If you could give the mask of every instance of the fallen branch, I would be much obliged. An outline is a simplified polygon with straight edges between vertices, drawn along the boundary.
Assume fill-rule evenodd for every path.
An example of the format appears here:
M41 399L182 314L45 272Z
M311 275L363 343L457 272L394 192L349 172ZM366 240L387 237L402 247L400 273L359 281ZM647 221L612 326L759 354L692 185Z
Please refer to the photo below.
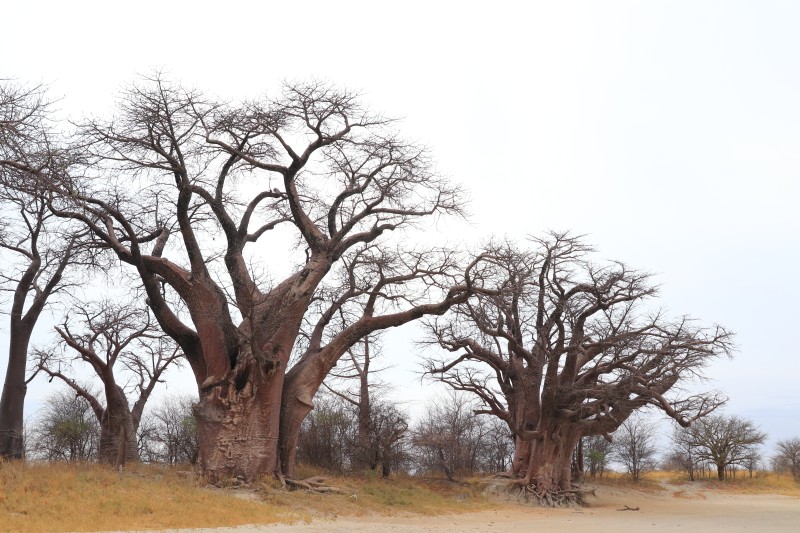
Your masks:
M281 478L282 483L286 486L297 488L301 488L308 491L318 493L345 493L347 492L337 487L329 486L325 484L325 478L320 476L315 476L302 480L294 480L286 478Z
M616 509L619 511L639 511L640 508L638 506L636 507L630 507L627 505L625 505L624 508Z

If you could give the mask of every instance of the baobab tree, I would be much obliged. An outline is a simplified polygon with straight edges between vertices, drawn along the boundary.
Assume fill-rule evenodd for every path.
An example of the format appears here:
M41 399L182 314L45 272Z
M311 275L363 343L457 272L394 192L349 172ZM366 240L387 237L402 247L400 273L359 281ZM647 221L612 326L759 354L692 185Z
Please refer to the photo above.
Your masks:
M47 123L48 105L41 87L27 88L0 81L0 260L0 291L10 294L8 359L0 406L0 457L7 459L20 459L24 457L23 434L24 403L27 389L26 366L31 335L48 302L58 292L68 288L64 275L69 264L77 262L80 238L70 225L52 215L48 209L49 181L73 164L71 155L57 147Z
M137 433L147 401L169 367L177 365L182 355L173 341L159 330L146 309L114 303L107 300L85 305L75 302L60 327L55 327L61 341L60 346L53 349L38 350L34 369L63 382L88 402L100 426L99 460L121 466L128 460L138 460ZM102 384L102 397L76 380L75 359L90 368ZM133 395L136 399L131 406L128 398Z
M517 481L547 502L571 490L571 457L581 437L601 435L607 438L637 410L646 406L658 408L684 426L716 409L723 401L714 393L687 396L669 395L676 385L698 374L711 359L730 352L730 334L720 327L702 328L686 317L668 321L661 311L649 311L644 305L657 293L648 276L617 262L594 264L589 258L591 250L579 237L553 233L533 240L533 250L523 250L509 243L490 243L480 259L485 284L498 290L479 293L467 302L455 306L446 317L430 321L430 342L456 355L428 361L427 374L457 390L472 392L484 403L479 413L493 415L505 421L516 438L515 455L511 470Z
M694 448L697 458L712 464L717 468L718 480L723 481L725 477L726 468L733 466L747 466L757 455L756 451L759 445L763 444L767 437L765 433L761 432L753 422L736 416L716 415L703 418L696 424L684 430L684 434L680 437L685 446Z
M405 282L387 273L383 291L363 284L357 287L362 316L337 333L329 330L330 319L320 317L320 335L313 335L293 368L288 368L301 327L316 308L310 305L325 291L326 280L362 250L391 249L391 235L426 217L461 212L463 201L458 189L433 173L424 150L397 137L391 121L366 112L353 94L318 83L287 84L279 98L237 105L216 103L198 93L168 83L157 77L132 86L122 95L116 116L108 121L91 120L82 126L80 145L91 160L82 177L53 182L60 198L51 205L59 216L81 221L101 243L139 275L149 306L163 330L179 344L194 373L200 397L195 410L200 445L199 465L210 482L230 475L250 481L262 474L290 475L297 432L327 371L343 353L366 335L431 314L440 314L469 295L471 281L446 260L438 271L421 271L438 261L430 253L408 259L400 249L398 264L412 267ZM258 276L271 263L294 264L287 275ZM400 287L415 287L402 297L397 294ZM281 248L287 236L295 239L294 245Z

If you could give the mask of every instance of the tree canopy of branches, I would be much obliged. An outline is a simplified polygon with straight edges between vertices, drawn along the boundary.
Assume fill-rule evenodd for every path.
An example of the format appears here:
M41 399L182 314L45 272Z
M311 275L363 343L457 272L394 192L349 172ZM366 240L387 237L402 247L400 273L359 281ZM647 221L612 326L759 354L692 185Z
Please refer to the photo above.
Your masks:
M174 342L159 330L147 310L105 301L87 304L75 302L60 327L55 328L61 340L61 347L50 350L38 350L34 368L65 383L90 404L100 426L99 460L121 465L126 459L138 460L137 432L146 403L167 368L179 362L180 352ZM79 383L75 378L72 360L80 361L89 367L102 383L104 399ZM133 406L129 405L128 396L135 394Z
M697 458L711 463L716 466L718 479L722 481L725 477L726 468L730 466L738 466L747 467L748 463L752 461L759 445L763 444L768 436L759 430L752 421L733 416L719 415L713 415L702 418L690 427L683 430L684 434L679 437L684 446L694 450Z
M71 164L70 156L56 146L47 121L48 106L41 87L27 88L0 80L0 265L0 291L10 294L8 363L0 404L0 458L21 459L24 453L22 432L25 396L27 391L26 371L28 347L33 330L48 301L55 292L64 288L63 277L67 266L76 260L76 236L69 226L52 215L48 209L48 181L66 170Z
M480 412L492 414L505 421L517 440L512 474L540 494L571 490L571 456L582 436L603 435L607 438L637 410L646 406L658 408L684 426L716 409L724 400L713 393L685 396L676 395L677 385L699 374L711 359L730 352L731 335L720 327L705 328L686 317L671 321L658 311L649 311L646 305L657 293L648 275L616 262L594 264L590 259L591 249L578 237L554 233L533 240L533 250L525 250L508 243L490 243L475 267L485 289L430 324L431 342L456 355L427 363L427 373L457 390L473 393L484 403Z
M92 120L82 125L79 144L88 162L82 175L52 183L60 198L51 205L59 216L81 221L92 233L94 241L106 247L139 275L149 305L162 329L179 344L193 370L199 391L196 414L200 448L199 465L209 481L235 475L250 481L265 473L291 476L299 426L313 406L312 398L329 370L345 352L367 334L432 314L441 314L471 292L463 269L447 251L411 251L392 244L391 235L426 217L461 212L463 201L458 190L433 172L424 150L396 136L392 121L373 115L361 106L356 95L317 82L287 84L278 98L251 101L240 105L221 103L155 77L133 85L122 95L116 115L108 121ZM288 256L297 261L281 279L260 275L271 261L285 264ZM283 243L288 234L296 240L287 250ZM300 356L290 369L291 353ZM304 327L303 343L295 343Z

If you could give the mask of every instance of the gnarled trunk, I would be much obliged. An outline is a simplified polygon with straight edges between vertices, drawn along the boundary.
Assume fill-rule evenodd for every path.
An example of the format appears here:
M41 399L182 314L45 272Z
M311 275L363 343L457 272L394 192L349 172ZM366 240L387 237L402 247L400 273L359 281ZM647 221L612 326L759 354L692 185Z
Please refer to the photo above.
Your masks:
M580 433L566 424L560 425L554 422L539 429L539 437L529 440L524 440L517 437L512 473L522 480L522 484L529 487L535 495L547 502L553 504L557 504L553 497L556 493L572 490L572 463L573 453L581 437Z
M198 463L208 482L215 483L226 478L238 478L248 483L265 474L281 475L278 448L281 403L284 375L282 369L276 368L266 373L250 353L241 353L236 366L222 381L200 390L200 399L193 409L197 424L199 451Z

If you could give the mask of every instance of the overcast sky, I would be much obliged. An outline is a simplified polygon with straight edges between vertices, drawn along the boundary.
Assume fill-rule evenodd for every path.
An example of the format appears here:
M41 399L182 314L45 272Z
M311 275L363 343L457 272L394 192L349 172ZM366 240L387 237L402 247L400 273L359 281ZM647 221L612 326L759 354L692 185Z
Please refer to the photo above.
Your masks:
M800 31L800 3L759 1L585 2L358 2L334 1L274 2L6 2L0 36L0 76L47 83L65 115L103 114L112 108L115 93L138 74L162 68L170 78L226 98L252 97L275 91L282 79L322 78L361 92L372 110L403 118L400 129L405 136L430 146L440 172L463 184L472 195L470 223L441 223L442 239L471 242L494 233L520 239L550 229L586 233L601 255L658 274L663 305L673 314L689 314L736 331L738 350L734 360L717 362L708 370L712 386L731 396L727 412L754 419L773 440L800 435L800 352L797 347L800 292L797 273L800 262ZM386 338L406 395L418 401L423 391L413 373L417 362L408 328ZM29 414L53 387L36 382L29 393ZM7 351L6 323L0 329L0 374L5 371Z

